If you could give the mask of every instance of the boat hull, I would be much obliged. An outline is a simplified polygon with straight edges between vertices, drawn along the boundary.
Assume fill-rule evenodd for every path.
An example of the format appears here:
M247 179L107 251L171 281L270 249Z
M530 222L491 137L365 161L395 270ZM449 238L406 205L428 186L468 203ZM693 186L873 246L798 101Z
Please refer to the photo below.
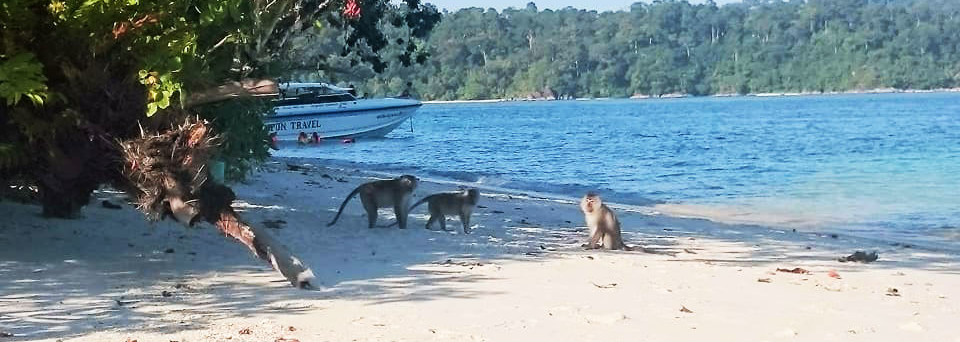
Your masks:
M279 106L275 108L276 114L264 119L265 124L270 133L276 133L277 141L296 141L301 132L311 137L316 131L320 138L364 138L383 137L412 116L421 105L420 101L401 99L380 99L378 100L362 100L347 102L290 106Z

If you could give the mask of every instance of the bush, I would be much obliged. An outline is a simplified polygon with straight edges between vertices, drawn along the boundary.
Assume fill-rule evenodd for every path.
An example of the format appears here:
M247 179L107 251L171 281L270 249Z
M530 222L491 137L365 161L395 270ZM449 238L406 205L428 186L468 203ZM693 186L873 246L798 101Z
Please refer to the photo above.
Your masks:
M221 142L214 160L224 161L226 165L225 178L229 181L239 181L244 179L255 167L263 162L269 155L268 131L263 123L263 116L273 110L269 100L249 98L230 100L201 106L198 110L200 117L211 122L214 129L221 138Z

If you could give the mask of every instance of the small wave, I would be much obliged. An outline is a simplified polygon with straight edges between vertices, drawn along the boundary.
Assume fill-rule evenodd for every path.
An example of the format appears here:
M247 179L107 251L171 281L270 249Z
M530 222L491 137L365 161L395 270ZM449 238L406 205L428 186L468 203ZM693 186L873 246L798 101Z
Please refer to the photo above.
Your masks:
M885 140L884 138L880 137L853 137L846 140L851 141L862 141L867 142L876 141L880 141Z
M956 227L946 227L939 231L938 230L938 235L943 238L954 243L960 242L960 228Z
M657 178L670 178L674 177L687 176L692 175L691 173L681 172L679 173L663 174L655 176Z
M432 175L450 179L458 181L471 182L475 183L480 181L485 176L475 173L468 172L462 171L438 171L432 170L427 172Z
M620 192L604 187L600 187L591 185L575 184L563 184L540 182L518 181L507 181L503 186L504 188L525 190L577 198L588 192L596 192L602 196L606 201L632 205L647 206L657 204L663 202L652 199L641 193L624 192Z
M306 161L308 160L315 164L343 168L355 168L382 172L404 174L416 173L420 169L419 167L407 165L399 163L373 163L359 162L344 160L319 158L307 156L306 157L296 156L277 156L281 158L287 158Z

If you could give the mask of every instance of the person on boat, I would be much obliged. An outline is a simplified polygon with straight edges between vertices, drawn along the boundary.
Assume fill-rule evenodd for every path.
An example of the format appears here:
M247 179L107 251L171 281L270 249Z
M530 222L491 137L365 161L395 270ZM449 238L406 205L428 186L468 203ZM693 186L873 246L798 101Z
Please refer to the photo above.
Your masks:
M302 146L303 145L307 144L309 142L309 138L307 134L306 133L301 131L298 136L298 144Z
M319 135L318 132L313 132L310 141L312 143L320 143L322 140Z
M355 87L354 84L349 84L348 88L349 87L350 88L348 91L352 96L357 97L357 92Z
M278 143L277 132L271 132L268 136L268 147L274 150L279 150L277 143Z
M411 92L412 84L413 83L408 81L405 87L399 96L399 97L403 98L407 98L411 97Z

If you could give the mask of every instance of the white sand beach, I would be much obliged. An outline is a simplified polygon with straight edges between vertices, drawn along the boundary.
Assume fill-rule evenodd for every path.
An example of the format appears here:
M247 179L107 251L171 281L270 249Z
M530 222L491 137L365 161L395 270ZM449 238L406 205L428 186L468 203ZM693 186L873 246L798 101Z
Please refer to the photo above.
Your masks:
M274 160L245 184L233 185L243 217L253 224L276 226L269 231L310 265L318 278L316 290L298 290L240 245L222 237L209 224L187 229L171 221L150 224L129 204L116 211L98 205L103 198L120 204L119 194L101 191L79 220L44 220L35 206L0 201L0 331L15 334L0 341L675 341L960 341L960 267L956 254L892 245L886 242L663 215L651 209L614 206L624 227L625 243L655 252L584 251L580 246L586 238L583 217L574 201L485 189L473 217L475 232L464 235L457 220L447 222L454 232L425 230L426 207L415 209L409 229L387 228L369 229L358 199L348 205L336 226L326 227L345 195L375 174L307 165L305 171L288 171L285 160ZM872 263L841 263L836 260L857 250L878 251L881 259ZM416 192L417 198L457 187L452 183L424 181ZM393 212L383 209L380 222L389 223ZM776 271L799 268L809 271L806 275Z

